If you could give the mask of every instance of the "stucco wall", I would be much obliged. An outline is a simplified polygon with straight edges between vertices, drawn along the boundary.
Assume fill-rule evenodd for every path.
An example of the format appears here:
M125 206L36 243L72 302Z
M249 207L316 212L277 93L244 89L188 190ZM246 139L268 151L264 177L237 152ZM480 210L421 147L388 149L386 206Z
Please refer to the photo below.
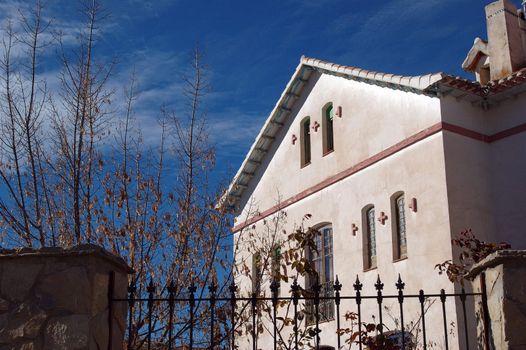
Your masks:
M241 208L245 210L238 216L238 222L247 216L247 204L255 204L260 211L273 206L280 200L286 199L326 179L330 176L353 166L440 121L440 105L438 99L377 86L333 76L313 74L308 85L294 109L288 121L276 138L271 149L265 157L255 176L252 180L241 201ZM322 131L321 126L317 132L311 129L312 160L310 165L301 168L300 157L300 124L303 117L310 116L312 126L316 121L322 125L322 109L329 102L342 107L342 118L335 117L334 124L335 151L323 157L322 148ZM294 133L299 139L294 146L291 140Z
M526 248L526 241L523 237L522 217L526 211L526 184L524 180L526 173L526 157L524 153L526 146L526 133L519 133L502 138L485 141L477 140L461 135L445 132L444 138L448 192L452 234L456 234L464 229L471 228L477 236L489 241L505 241L511 243L514 248L521 249ZM522 98L510 99L493 106L487 112L468 103L445 97L442 101L442 111L444 121L476 131L488 136L495 135L509 129L526 123L526 116L523 112L526 108L526 100Z
M526 240L524 234L525 232L523 223L526 210L526 157L525 153L526 147L526 133L522 133L499 141L492 144L490 157L492 170L491 187L493 190L492 197L493 211L497 228L495 240L508 242L516 249L526 249Z

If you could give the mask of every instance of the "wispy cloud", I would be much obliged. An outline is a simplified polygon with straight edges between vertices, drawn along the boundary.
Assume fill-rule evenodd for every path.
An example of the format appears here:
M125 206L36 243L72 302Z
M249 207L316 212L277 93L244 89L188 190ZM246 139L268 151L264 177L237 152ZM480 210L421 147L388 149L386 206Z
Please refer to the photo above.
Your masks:
M158 17L162 15L166 7L172 6L178 2L177 0L157 0L153 1L137 0L128 0L124 2L125 6L129 6L136 9L131 13L135 13L138 16Z
M232 107L217 113L209 114L208 119L210 127L214 132L210 135L212 141L219 146L223 148L237 148L241 145L249 144L255 139L266 116L256 111L247 111L234 107Z

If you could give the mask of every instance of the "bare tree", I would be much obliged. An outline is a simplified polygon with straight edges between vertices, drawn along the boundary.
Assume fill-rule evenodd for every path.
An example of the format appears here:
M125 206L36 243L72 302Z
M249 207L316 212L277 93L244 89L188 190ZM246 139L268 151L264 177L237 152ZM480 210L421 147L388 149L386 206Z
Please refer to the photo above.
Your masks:
M123 106L115 105L116 92L109 88L116 62L98 62L96 51L97 39L102 35L101 24L107 16L97 0L83 2L81 13L85 22L78 32L76 48L63 44L60 36L53 36L41 3L37 1L31 13L21 18L22 32L16 32L13 25L6 27L1 60L0 181L4 190L0 192L0 215L4 245L37 247L52 246L66 247L83 243L96 243L125 258L137 274L131 282L137 285L137 294L145 293L145 285L152 281L157 293L164 293L172 285L176 296L186 296L191 284L201 296L210 284L218 284L220 293L229 275L218 273L221 260L225 258L225 244L230 234L227 214L216 206L221 191L208 181L215 164L215 153L208 140L206 116L202 109L203 100L209 87L200 51L194 50L191 57L191 66L183 80L185 105L177 112L162 107L159 119L159 144L152 146L144 144L134 109L140 92L135 73L125 89ZM56 47L63 69L59 76L60 91L48 91L46 83L40 76L40 54L44 48L51 50ZM139 347L144 341L144 326L148 316L145 306L138 304L133 315L133 331L129 340ZM161 342L167 338L165 317L168 310L159 304L154 322L154 337ZM182 305L175 313L175 336L183 340L190 323ZM209 306L196 304L195 328L203 324ZM52 36L55 41L42 41ZM19 56L20 48L26 51Z
M15 242L31 246L36 243L42 246L46 245L45 203L48 198L42 155L44 109L49 96L45 81L39 78L39 71L41 51L50 45L51 41L46 41L43 35L51 23L42 16L43 4L37 1L28 15L21 14L20 31L16 32L12 21L8 22L2 42L3 53L0 65L2 69L2 133L0 137L2 145L2 161L0 165L0 174L3 184L7 189L9 199L0 198L0 216L11 228L15 235L10 237ZM23 54L14 54L19 50Z

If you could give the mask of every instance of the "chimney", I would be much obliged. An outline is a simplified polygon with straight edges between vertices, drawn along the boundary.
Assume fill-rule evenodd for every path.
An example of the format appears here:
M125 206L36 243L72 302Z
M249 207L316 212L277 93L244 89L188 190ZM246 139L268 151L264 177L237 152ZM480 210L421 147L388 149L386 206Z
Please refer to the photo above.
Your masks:
M499 0L490 4L485 7L487 26L488 41L477 38L467 57L462 66L467 71L475 73L477 79L482 85L486 84L491 80L497 80L506 77L522 68L526 67L526 22L524 18L523 10L518 10L511 0Z
M490 4L485 8L486 12L488 38L490 61L490 72L491 80L500 79L509 75L525 66L525 56L522 41L520 24L525 21L519 17L517 9L510 0L500 0Z

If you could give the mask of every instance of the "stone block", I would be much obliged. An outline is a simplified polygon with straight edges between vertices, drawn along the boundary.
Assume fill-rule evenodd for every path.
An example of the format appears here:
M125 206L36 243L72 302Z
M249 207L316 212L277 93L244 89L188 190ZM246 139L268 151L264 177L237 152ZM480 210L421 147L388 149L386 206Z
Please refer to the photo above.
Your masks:
M20 344L19 344L12 348L14 350L39 350L42 348L35 342L25 342Z
M524 332L524 324L526 324L526 272L526 251L504 250L492 254L474 266L468 276L473 282L474 291L481 292L481 285L485 285L487 298L488 321L489 329L485 330L482 324L478 328L479 338L483 339L486 331L489 336L488 341L490 349L503 350L526 349L526 332ZM483 315L483 311L480 305L477 314Z
M108 311L106 311L92 318L91 323L91 337L90 341L94 344L89 348L102 349L107 347L108 342L109 338L108 315Z
M37 337L42 326L47 318L46 313L35 305L27 303L22 304L11 313L7 315L7 320L5 321L5 325L0 331L0 343L11 343L21 338L29 339L33 339Z
M93 287L92 294L93 296L92 301L91 314L92 316L96 315L108 308L108 294L109 274L95 273L93 277Z
M43 266L42 264L35 264L27 263L23 264L12 262L7 262L3 267L3 271L0 288L2 296L11 301L24 301L30 290L35 283L37 277Z
M0 313L5 312L9 310L9 302L7 300L0 298Z
M127 274L131 271L122 259L105 252L102 248L90 245L85 245L74 249L48 248L41 249L5 250L0 251L0 350L98 350L108 348L109 334L109 318L108 285L111 273L115 273L115 297L126 297ZM126 320L126 302L121 306L113 305L113 350L122 350Z
M61 310L79 314L85 314L89 313L89 301L91 296L89 279L85 268L75 266L59 272L42 277L36 288L36 294L42 299L53 300L47 307L51 307L56 310Z
M37 343L33 342L26 342L22 343L19 343L6 345L2 346L0 344L0 350L41 350L42 348Z
M88 349L89 321L89 315L72 315L70 316L55 317L50 319L46 327L44 335L44 349L63 350L83 350Z
M8 316L10 316L6 313L0 315L0 332L7 326L8 320Z

